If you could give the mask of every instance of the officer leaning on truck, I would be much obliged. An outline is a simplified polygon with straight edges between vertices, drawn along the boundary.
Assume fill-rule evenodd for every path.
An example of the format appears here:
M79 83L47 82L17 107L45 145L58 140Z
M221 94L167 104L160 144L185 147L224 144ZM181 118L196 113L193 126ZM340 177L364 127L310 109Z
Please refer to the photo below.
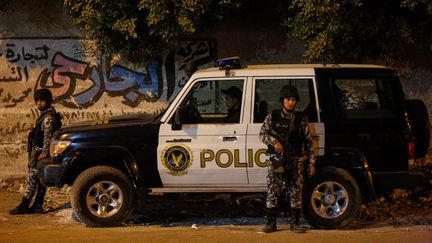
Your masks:
M297 89L291 85L284 85L280 91L280 101L282 105L282 109L273 111L266 116L260 132L260 138L268 147L268 151L270 158L270 162L268 167L267 184L267 198L266 203L267 217L268 221L262 231L268 233L277 231L276 222L276 217L279 204L279 200L284 182L287 189L290 201L291 213L293 220L291 226L291 231L303 234L306 230L299 225L299 220L301 215L302 203L302 190L304 181L303 170L303 165L305 161L309 161L308 174L312 177L315 173L315 160L313 152L313 144L308 125L307 117L302 114L304 113L294 111L296 105L299 101L299 95ZM304 147L304 155L301 149Z
M29 152L28 165L29 170L26 179L26 190L21 202L15 209L8 211L12 215L19 214L38 213L42 213L43 209L42 207L46 191L46 187L40 183L38 174L37 165L38 161L47 158L49 155L49 149L51 137L55 130L61 127L61 116L59 115L51 104L53 100L51 91L47 89L40 89L35 92L34 97L37 107L41 113L36 122L35 127L29 134L28 148ZM31 207L29 207L31 201L36 192L35 201Z

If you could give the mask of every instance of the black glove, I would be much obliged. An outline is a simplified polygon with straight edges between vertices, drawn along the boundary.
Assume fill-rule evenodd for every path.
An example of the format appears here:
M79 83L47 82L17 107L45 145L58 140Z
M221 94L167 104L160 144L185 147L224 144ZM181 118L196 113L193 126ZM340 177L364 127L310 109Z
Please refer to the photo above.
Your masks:
M284 162L283 159L275 159L277 160L272 160L273 167L276 168L282 167L284 166Z

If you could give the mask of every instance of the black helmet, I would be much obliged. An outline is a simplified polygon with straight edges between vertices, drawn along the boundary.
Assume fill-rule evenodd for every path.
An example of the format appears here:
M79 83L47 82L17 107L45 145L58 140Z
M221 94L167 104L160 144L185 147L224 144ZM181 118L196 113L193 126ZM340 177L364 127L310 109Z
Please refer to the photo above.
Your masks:
M281 88L280 93L280 101L281 103L283 99L289 97L294 97L298 100L296 101L300 101L299 95L296 87L291 85L285 85Z
M38 99L47 101L48 102L52 102L53 100L52 94L50 90L48 89L38 89L40 90L36 90L34 94L34 100L37 101Z

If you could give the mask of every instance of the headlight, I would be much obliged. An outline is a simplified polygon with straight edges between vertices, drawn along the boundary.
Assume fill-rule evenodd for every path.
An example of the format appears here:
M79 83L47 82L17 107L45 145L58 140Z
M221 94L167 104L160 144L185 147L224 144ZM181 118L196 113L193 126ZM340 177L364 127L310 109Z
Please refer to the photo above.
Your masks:
M50 156L53 157L57 156L57 155L62 153L71 143L71 141L65 140L52 140L50 144Z

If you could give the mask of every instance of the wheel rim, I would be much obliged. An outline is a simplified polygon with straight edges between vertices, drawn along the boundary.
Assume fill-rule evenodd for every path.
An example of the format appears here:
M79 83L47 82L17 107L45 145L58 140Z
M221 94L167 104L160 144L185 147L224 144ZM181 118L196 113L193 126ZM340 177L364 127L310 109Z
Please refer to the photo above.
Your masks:
M116 183L109 181L100 181L91 186L88 191L86 197L86 201L87 207L92 214L98 217L106 218L112 216L118 212L122 206L123 202L123 194L120 188Z
M332 181L326 181L316 186L312 193L311 202L312 207L316 214L324 218L331 219L337 218L345 212L348 206L349 200L348 193L344 186L336 182Z

